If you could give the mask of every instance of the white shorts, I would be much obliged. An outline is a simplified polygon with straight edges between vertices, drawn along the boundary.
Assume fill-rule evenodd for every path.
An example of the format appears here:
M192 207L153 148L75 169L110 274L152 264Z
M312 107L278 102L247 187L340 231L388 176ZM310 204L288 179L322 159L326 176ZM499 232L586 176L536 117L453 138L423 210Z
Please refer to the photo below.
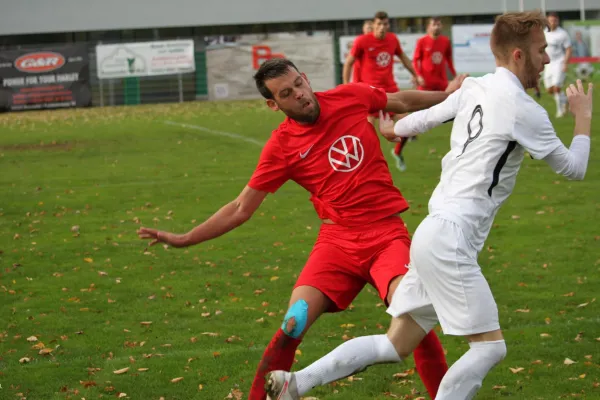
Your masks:
M546 65L543 73L543 79L545 88L547 89L554 86L558 87L562 87L565 79L565 74L563 71L563 62L554 62Z
M477 262L477 251L465 239L462 229L455 223L437 216L428 216L419 226L414 234L411 246L409 272L404 276L394 294L387 312L394 317L409 313L427 333L440 321L444 334L462 336L492 331L500 329L497 306L489 286Z

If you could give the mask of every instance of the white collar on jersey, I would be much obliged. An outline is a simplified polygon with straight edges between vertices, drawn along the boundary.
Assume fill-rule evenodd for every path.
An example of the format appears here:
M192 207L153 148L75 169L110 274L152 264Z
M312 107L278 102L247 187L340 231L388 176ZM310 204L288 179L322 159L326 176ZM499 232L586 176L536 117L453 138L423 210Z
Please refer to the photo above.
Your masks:
M511 71L504 67L497 67L496 70L496 74L502 75L503 76L510 80L523 90L524 90L524 88L522 84L516 75Z

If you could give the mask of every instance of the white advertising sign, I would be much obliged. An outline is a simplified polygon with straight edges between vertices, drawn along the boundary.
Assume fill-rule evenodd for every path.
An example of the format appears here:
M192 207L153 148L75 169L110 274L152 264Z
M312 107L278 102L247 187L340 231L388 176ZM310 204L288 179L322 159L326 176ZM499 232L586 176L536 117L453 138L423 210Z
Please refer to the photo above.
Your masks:
M96 46L97 68L99 79L135 77L179 74L195 72L194 44L193 40L170 40L164 41L129 43L102 45Z

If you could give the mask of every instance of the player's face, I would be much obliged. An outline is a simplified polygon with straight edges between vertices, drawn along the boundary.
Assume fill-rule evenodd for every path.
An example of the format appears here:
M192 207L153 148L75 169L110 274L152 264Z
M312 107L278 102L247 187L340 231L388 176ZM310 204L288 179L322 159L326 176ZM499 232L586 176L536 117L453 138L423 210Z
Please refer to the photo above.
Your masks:
M373 32L373 22L368 22L363 25L363 34L368 34Z
M557 28L559 24L559 18L558 18L554 16L550 16L547 20L548 20L548 24L550 28L550 30L553 30Z
M429 34L434 36L438 36L441 34L442 28L442 22L438 20L431 20L428 26L428 32Z
M288 68L288 73L282 76L266 81L265 83L268 89L273 93L274 99L269 99L265 102L272 110L277 111L281 110L289 117L301 123L310 124L316 122L320 114L320 106L305 74L299 72L292 68Z
M540 75L543 72L545 65L549 63L549 57L546 51L547 43L542 28L531 32L531 43L529 52L525 53L524 68L525 88L527 89L536 87L538 83Z
M389 19L385 18L387 19L375 19L374 22L373 26L374 34L377 38L382 39L384 38L386 34L389 30Z

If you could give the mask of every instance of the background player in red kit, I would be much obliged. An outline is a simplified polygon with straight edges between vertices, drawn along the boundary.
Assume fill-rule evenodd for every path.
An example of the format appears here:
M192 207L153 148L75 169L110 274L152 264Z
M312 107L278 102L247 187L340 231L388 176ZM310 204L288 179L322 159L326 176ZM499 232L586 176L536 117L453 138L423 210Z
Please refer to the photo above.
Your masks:
M412 74L414 79L420 84L422 83L415 72L410 60L403 51L397 36L389 31L389 18L386 12L380 11L374 17L373 33L361 36L355 40L353 47L345 62L343 72L343 83L349 83L351 68L356 61L360 62L361 68L361 81L367 84L384 90L388 93L398 92L398 88L394 78L393 70L394 56L398 56L406 69ZM406 169L401 154L396 159L397 166L402 170ZM376 112L369 115L369 122L374 123L380 113Z
M454 77L456 74L452 58L452 45L449 38L441 34L443 26L440 18L436 17L432 17L428 19L427 34L419 39L416 44L413 59L414 68L418 76L422 78L422 83L418 86L419 90L428 90L441 91L445 90L448 84L448 80L446 70L448 68Z
M361 65L360 60L355 60L352 71L352 82L356 83L361 82ZM362 29L363 35L367 35L373 33L373 20L365 20ZM358 40L358 36L357 38L356 40Z
M364 84L341 85L329 91L314 93L305 75L300 73L291 61L277 58L264 62L254 77L258 88L271 109L284 112L287 117L273 133L263 149L258 165L248 184L238 197L188 233L180 235L148 228L140 228L138 235L155 243L162 242L178 247L191 246L220 236L248 221L267 195L276 191L288 180L292 180L309 191L317 214L323 221L316 243L295 285L283 323L267 347L259 364L249 397L253 400L264 400L264 375L271 370L290 370L297 347L312 323L324 312L334 312L346 309L367 282L373 285L383 300L389 302L409 262L409 235L399 214L408 208L408 204L394 185L375 130L365 117L370 113L379 110L401 113L419 110L443 101L449 93L409 91L391 94ZM415 355L417 369L430 394L434 397L447 366L441 345L434 332L423 340ZM456 90L462 82L462 77L451 84L450 90ZM386 355L394 347L388 340ZM386 358L372 362L394 362Z
M441 35L442 29L442 23L440 18L436 17L429 17L425 35L417 41L413 57L413 65L418 77L419 86L418 90L441 91L445 90L448 84L446 69L449 69L452 75L456 77L456 72L453 64L452 55L452 44L448 37ZM403 138L400 142L396 144L393 154L396 158L397 167L401 170L405 169L402 154L403 149L409 138Z

